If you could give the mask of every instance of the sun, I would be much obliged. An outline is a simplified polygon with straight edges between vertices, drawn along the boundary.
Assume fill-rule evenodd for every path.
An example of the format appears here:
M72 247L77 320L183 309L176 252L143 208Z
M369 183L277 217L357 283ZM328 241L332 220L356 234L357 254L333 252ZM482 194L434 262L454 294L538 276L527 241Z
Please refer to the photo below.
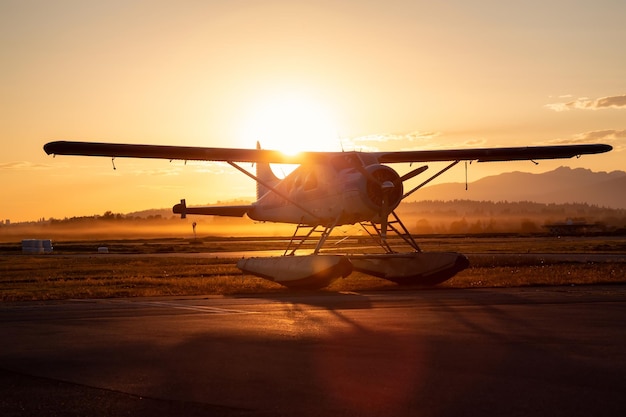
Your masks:
M283 93L259 99L252 105L248 117L242 125L242 137L245 142L254 144L258 140L264 149L274 149L289 154L295 154L302 151L339 151L341 147L337 128L329 107L312 97L305 94Z

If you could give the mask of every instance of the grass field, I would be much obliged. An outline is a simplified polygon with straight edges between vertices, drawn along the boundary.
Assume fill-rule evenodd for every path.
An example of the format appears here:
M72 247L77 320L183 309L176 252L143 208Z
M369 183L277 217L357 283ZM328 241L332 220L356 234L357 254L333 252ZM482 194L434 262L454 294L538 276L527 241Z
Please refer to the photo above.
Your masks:
M55 242L53 255L23 255L18 243L0 244L0 301L153 296L174 295L231 294L291 291L275 283L242 273L235 266L235 260L210 255L230 251L283 249L286 245L285 239L244 239L207 238L197 240L171 239ZM623 255L620 259L600 262L546 261L539 255L548 253L626 255L626 240L622 237L579 237L573 238L537 237L503 237L465 238L444 237L419 240L424 251L459 251L467 254L472 266L437 287L444 288L462 288L549 285L579 285L599 283L626 283L626 263ZM335 281L324 291L352 291L400 288L394 283L356 272L347 278ZM356 242L342 242L344 249L358 250ZM108 247L109 254L97 254L97 247ZM183 253L204 253L202 256L179 256Z

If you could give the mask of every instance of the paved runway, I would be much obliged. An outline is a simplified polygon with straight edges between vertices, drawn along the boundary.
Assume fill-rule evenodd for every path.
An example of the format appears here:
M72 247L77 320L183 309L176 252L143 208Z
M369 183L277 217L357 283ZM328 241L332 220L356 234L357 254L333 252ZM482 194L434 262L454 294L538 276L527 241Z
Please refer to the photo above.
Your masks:
M600 286L452 290L442 289L393 291L343 294L320 292L231 297L183 297L5 303L0 306L0 416L26 415L155 416L459 416L508 415L559 416L626 416L626 285Z

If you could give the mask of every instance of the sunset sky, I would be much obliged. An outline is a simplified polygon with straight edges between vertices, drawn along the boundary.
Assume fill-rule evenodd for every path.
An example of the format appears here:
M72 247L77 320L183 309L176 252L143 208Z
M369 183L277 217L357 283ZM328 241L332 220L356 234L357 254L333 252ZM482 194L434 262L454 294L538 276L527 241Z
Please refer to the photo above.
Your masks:
M564 143L609 143L614 152L575 159L540 162L472 164L468 180L515 170L539 173L564 165L602 171L625 170L626 131L626 4L623 0L429 1L340 1L170 1L0 0L0 169L1 192L0 219L14 222L53 217L57 218L168 207L186 197L188 204L204 204L254 196L255 183L225 164L116 159L116 171L108 158L46 156L41 146L54 139L195 146L252 148L259 139L264 147L285 150L394 150L537 145ZM465 173L462 163L437 182L463 181Z

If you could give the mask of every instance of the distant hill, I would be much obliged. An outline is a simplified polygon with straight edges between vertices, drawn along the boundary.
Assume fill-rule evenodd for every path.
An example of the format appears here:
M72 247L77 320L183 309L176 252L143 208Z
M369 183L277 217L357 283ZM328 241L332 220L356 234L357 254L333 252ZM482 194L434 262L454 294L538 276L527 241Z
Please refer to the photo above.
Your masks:
M414 194L417 200L443 200L447 201L456 200L492 201L531 201L541 203L583 203L605 207L626 209L626 172L622 171L604 172L594 172L590 170L581 168L572 169L568 167L561 167L554 170L540 174L535 174L516 171L488 177L469 183L467 192L464 183L446 183L425 187Z

